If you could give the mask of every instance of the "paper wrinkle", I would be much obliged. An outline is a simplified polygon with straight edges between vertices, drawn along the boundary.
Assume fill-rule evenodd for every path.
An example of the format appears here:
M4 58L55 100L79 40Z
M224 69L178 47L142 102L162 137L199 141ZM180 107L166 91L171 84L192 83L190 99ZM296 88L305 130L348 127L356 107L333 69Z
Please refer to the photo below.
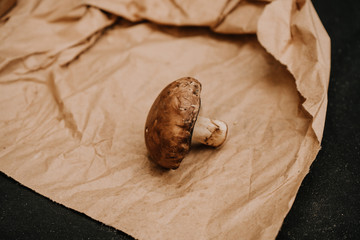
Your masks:
M330 62L329 38L309 1L219 1L210 5L203 0L193 1L100 1L86 0L80 1L21 1L1 20L0 33L0 109L3 113L0 118L0 170L18 181L53 200L121 230L139 239L274 239L319 148L325 119ZM184 76L197 77L203 85L201 115L224 120L229 124L229 138L219 150L194 145L178 170L169 172L159 168L148 160L143 138L143 129L147 112L158 93L171 81ZM140 22L147 19L153 22Z
M15 18L13 23L11 17L4 27L7 35L0 36L1 43L0 50L1 56L9 56L6 58L0 57L0 76L9 72L13 73L15 69L20 69L24 63L29 69L17 71L16 73L23 74L32 71L38 70L46 67L53 63L54 59L60 52L85 40L99 30L113 23L113 19L109 19L102 13L94 9L88 9L79 21L72 21L66 22L65 27L56 27L48 28L47 23L39 19L26 16ZM22 34L23 28L27 28L31 29L27 35ZM53 42L45 42L41 40L45 38L52 38ZM29 47L27 38L34 39ZM8 33L9 28L13 34ZM87 28L88 25L94 27ZM71 58L66 61L69 62Z
M125 18L131 21L136 22L143 20L148 20L157 23L168 25L197 26L213 26L225 16L227 11L233 7L237 3L243 0L221 0L211 3L211 7L204 7L209 5L208 1L204 0L193 1L189 0L183 1L173 0L169 1L159 0L148 0L144 1L128 0L120 2L116 2L111 0L100 1L90 0L84 0L87 4L97 7L114 14Z
M215 24L212 28L215 32L223 33L228 34L239 34L243 33L250 34L248 33L255 34L257 30L258 17L259 18L266 4L262 2L256 2L242 1L230 11L226 13L224 17Z
M8 12L14 7L15 4L16 6L16 0L4 0L0 2L0 18Z
M267 6L264 13L260 18L258 25L259 29L258 38L262 44L274 57L287 66L289 70L295 77L297 86L299 91L305 99L303 106L314 118L313 127L319 142L321 142L325 119L325 114L324 110L327 104L327 95L328 81L330 73L330 39L317 16L315 11L310 1L293 1L279 0ZM285 19L274 21L270 19L276 19L283 16L278 14L279 9L288 13ZM297 61L291 61L298 56L303 56ZM318 112L322 115L317 116ZM283 24L276 24L278 22Z

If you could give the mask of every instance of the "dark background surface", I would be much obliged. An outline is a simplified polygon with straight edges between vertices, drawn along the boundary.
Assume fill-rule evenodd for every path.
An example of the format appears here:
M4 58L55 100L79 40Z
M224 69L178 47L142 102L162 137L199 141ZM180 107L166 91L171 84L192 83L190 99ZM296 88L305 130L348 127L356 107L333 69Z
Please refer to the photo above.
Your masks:
M356 0L314 0L313 3L332 41L332 65L329 89L329 101L322 148L302 184L292 208L286 218L279 234L276 240L293 239L325 239L329 240L350 239L360 239L360 196L359 192L360 142L360 2ZM119 239L128 240L132 238L121 232L97 222L82 214L59 205L23 186L0 172L0 239Z

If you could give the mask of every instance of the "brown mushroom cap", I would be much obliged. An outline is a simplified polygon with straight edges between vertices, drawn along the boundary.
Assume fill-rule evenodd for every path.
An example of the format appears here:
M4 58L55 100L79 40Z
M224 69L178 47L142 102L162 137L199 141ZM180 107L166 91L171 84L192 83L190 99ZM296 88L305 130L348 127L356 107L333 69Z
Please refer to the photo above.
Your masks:
M154 102L148 114L145 127L145 141L151 160L156 163L165 168L174 169L178 168L181 162L188 152L190 148L193 129L199 112L201 102L200 101L201 83L195 79L190 77L186 77L177 80L171 83L163 89Z

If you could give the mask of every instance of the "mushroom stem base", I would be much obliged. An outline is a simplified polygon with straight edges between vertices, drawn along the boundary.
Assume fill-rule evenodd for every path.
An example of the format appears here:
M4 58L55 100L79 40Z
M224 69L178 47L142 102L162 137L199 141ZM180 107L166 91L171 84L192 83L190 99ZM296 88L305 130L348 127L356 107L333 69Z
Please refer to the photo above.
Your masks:
M192 141L202 143L202 144L214 147L218 147L222 145L225 141L227 136L228 128L227 124L225 122L218 120L214 120L207 118L198 116L193 132Z

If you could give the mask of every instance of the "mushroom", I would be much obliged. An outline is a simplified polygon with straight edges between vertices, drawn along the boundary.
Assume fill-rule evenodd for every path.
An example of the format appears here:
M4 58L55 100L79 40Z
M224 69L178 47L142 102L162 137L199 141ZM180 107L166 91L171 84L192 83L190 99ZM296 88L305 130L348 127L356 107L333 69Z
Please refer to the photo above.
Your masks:
M177 169L183 159L189 151L192 140L213 147L218 147L223 144L227 136L227 124L219 120L213 120L203 117L198 117L201 103L200 97L201 87L201 83L196 79L189 77L183 77L171 83L163 89L154 102L148 114L145 126L145 142L150 156L150 160L165 168L172 169Z

